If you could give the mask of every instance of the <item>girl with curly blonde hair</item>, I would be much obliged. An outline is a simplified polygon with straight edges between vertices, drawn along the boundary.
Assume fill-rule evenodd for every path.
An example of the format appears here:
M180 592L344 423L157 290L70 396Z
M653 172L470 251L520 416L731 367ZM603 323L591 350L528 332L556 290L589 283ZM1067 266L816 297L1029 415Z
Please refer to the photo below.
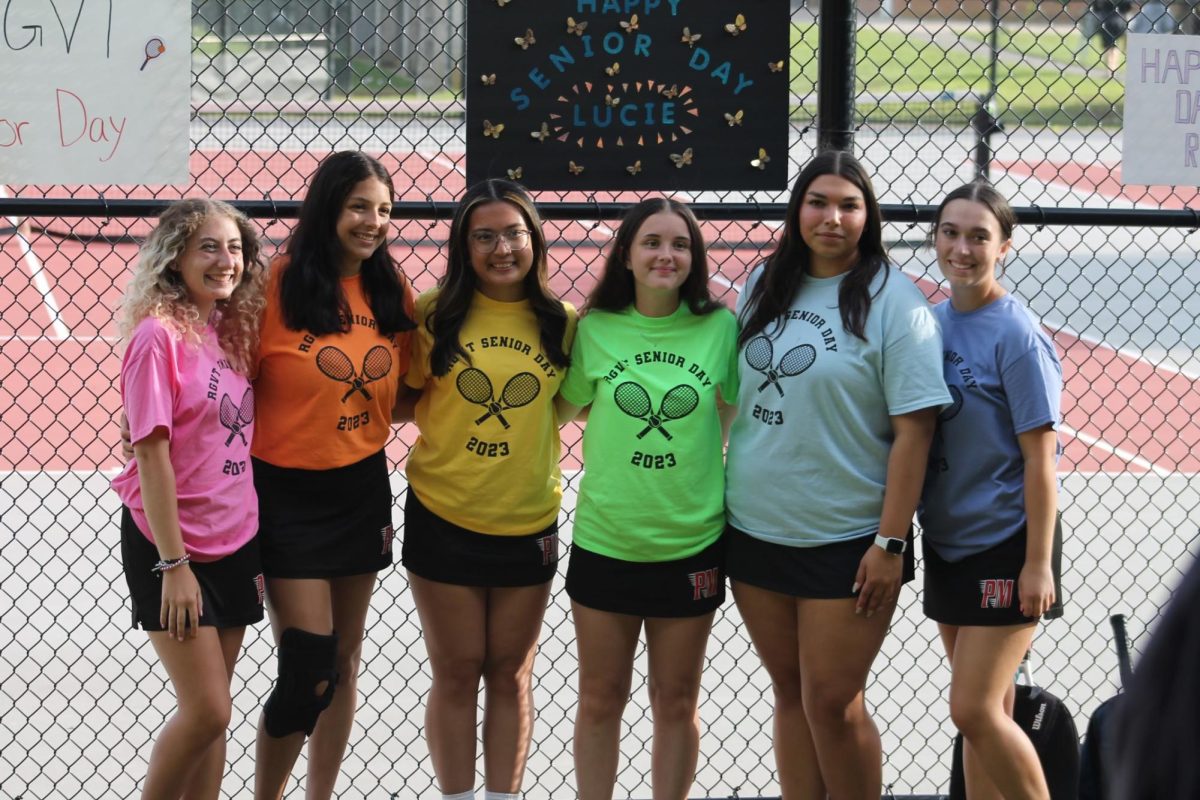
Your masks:
M256 407L249 377L257 351L258 321L263 305L263 274L257 237L247 218L224 202L191 198L169 205L143 246L123 302L120 326L126 345L119 383L135 456L112 482L122 501L121 543L124 572L131 593L133 626L145 629L176 690L177 710L161 731L151 757L142 797L204 797L217 797L224 763L225 732L231 716L230 682L246 626L263 619L263 584L257 536L258 510L249 455Z

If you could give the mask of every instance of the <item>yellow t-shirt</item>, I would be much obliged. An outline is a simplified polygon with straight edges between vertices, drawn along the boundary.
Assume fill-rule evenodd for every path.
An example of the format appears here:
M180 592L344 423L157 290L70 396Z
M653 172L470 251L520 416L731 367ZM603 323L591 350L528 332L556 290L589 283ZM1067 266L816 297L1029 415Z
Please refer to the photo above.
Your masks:
M279 301L279 280L287 262L281 259L273 266L262 324L257 375L254 380L257 415L251 455L276 466L314 470L350 465L382 450L391 432L391 413L400 379L408 367L410 332L387 337L380 334L358 276L341 279L341 287L347 298L352 316L349 332L315 337L307 331L292 331L285 326ZM404 281L405 310L412 316L412 291Z
M436 515L467 530L494 535L527 535L544 529L556 519L561 504L560 439L552 402L566 371L552 364L541 350L538 323L528 301L505 303L476 293L459 337L472 362L459 358L444 377L431 375L429 357L433 341L425 322L439 292L435 289L421 295L416 302L417 328L412 337L412 355L405 383L423 391L414 411L420 434L408 457L407 481L422 503ZM563 350L569 352L577 321L575 308L565 303L568 319Z

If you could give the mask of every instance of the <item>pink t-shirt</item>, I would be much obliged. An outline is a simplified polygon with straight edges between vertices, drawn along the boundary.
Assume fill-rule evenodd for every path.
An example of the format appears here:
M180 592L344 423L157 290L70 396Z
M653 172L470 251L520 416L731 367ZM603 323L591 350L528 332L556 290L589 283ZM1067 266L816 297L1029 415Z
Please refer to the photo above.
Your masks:
M121 364L120 389L134 444L162 426L168 432L170 460L175 473L179 521L185 548L196 561L212 561L233 553L254 537L258 527L258 507L249 454L254 424L254 395L248 379L232 369L218 345L214 329L206 326L201 345L189 344L155 318L146 318L135 329ZM146 518L135 457L111 483L140 530L153 543L154 539Z

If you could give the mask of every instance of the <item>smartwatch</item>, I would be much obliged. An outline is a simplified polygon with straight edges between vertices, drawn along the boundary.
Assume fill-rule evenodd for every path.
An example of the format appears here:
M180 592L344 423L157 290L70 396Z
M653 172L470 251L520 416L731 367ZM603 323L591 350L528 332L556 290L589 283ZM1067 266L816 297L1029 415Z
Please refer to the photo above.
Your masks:
M907 541L903 539L886 537L880 534L876 534L874 541L874 545L878 546L890 554L899 555L903 554L906 549Z

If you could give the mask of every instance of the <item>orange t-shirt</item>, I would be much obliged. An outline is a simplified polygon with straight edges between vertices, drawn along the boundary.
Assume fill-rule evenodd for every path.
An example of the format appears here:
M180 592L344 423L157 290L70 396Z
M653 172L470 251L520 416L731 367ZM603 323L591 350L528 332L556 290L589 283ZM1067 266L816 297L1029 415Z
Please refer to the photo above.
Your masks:
M359 275L340 280L351 311L350 331L322 336L286 328L279 299L280 277L287 266L286 258L275 261L268 283L255 382L256 426L251 455L276 466L316 470L346 466L382 450L391 431L391 413L400 381L409 367L410 333L382 336L363 292ZM411 318L415 312L411 287L403 277L405 309Z

